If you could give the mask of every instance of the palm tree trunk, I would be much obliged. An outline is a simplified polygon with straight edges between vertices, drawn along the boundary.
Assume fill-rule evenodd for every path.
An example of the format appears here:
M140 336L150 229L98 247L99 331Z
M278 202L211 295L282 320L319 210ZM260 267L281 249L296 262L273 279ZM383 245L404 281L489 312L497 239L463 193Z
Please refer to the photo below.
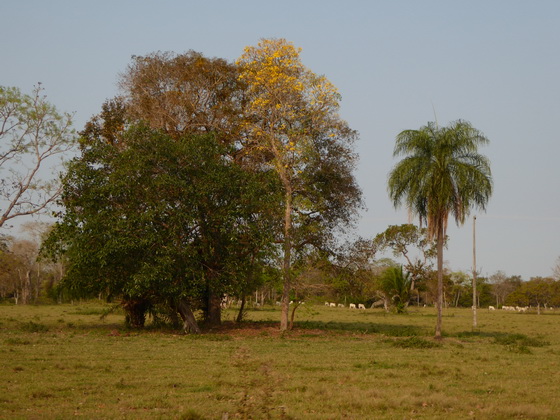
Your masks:
M478 305L477 298L477 282L476 259L476 215L473 218L473 280L472 284L473 292L473 304L472 308L473 312L473 330L477 329L477 309Z
M436 339L442 339L442 319L443 297L443 241L444 237L443 228L443 221L440 221L437 233L437 272L438 270L437 279L437 316L435 336Z

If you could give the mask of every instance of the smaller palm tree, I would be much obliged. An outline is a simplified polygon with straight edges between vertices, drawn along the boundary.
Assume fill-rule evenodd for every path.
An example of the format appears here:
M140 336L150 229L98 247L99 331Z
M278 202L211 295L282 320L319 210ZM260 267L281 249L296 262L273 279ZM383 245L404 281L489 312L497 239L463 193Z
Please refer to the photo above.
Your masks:
M410 299L411 283L411 275L407 271L406 275L403 271L402 266L397 267L390 267L383 272L381 279L381 287L383 291L391 300L397 313L405 313Z

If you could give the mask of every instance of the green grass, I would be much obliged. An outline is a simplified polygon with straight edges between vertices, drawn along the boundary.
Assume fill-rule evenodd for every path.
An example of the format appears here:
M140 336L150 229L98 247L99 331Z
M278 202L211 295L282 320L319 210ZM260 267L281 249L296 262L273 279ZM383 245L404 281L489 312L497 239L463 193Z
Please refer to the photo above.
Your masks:
M228 418L317 419L359 418L370 419L431 419L448 418L467 419L559 419L560 401L557 397L560 356L560 315L554 312L543 315L479 311L479 329L472 331L472 311L464 309L444 310L444 339L436 342L432 337L435 323L434 308L411 308L408 315L386 314L380 310L354 311L348 309L313 306L298 309L295 331L279 334L277 327L279 313L276 308L248 311L248 321L240 326L228 323L234 316L233 311L224 313L225 327L197 336L186 336L171 330L148 329L141 332L124 329L122 313L114 312L101 319L109 307L96 302L81 305L39 306L0 306L0 418L126 418L222 419L226 413Z

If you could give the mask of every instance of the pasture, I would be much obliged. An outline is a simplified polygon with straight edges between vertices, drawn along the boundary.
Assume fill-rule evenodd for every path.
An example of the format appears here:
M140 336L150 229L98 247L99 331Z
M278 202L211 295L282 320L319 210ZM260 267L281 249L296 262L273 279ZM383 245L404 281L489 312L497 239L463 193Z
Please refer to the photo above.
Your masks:
M306 304L297 310L295 329L282 335L278 332L279 308L265 307L249 311L245 323L233 325L234 313L226 310L224 327L198 336L187 336L171 330L128 331L123 326L123 314L115 313L99 319L108 306L95 302L76 305L40 306L0 306L0 419L25 418L82 418L276 419L560 419L560 311L549 311L542 314L479 310L479 330L472 331L472 311L467 309L445 309L443 318L444 338L440 343L432 339L435 322L435 309L410 307L407 315L386 314L380 309L354 310Z

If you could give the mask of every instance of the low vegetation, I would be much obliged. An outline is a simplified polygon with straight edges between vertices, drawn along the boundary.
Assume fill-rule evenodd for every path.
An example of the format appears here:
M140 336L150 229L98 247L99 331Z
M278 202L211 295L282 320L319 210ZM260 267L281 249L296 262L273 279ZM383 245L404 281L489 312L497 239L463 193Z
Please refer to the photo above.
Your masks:
M446 327L443 341L432 339L435 309L410 307L407 315L387 313L380 309L362 311L303 304L293 330L281 333L278 327L279 307L267 307L248 310L245 323L232 323L236 315L232 309L225 312L222 326L191 336L163 327L155 328L149 322L143 331L125 329L121 310L107 312L108 306L95 302L77 305L35 306L0 305L0 373L3 379L0 395L0 418L166 418L189 419L243 418L302 419L347 418L403 419L463 418L492 419L552 419L560 410L555 384L560 356L560 313L549 311L539 316L531 312L479 311L479 330L471 331L471 310L453 307L443 311Z

